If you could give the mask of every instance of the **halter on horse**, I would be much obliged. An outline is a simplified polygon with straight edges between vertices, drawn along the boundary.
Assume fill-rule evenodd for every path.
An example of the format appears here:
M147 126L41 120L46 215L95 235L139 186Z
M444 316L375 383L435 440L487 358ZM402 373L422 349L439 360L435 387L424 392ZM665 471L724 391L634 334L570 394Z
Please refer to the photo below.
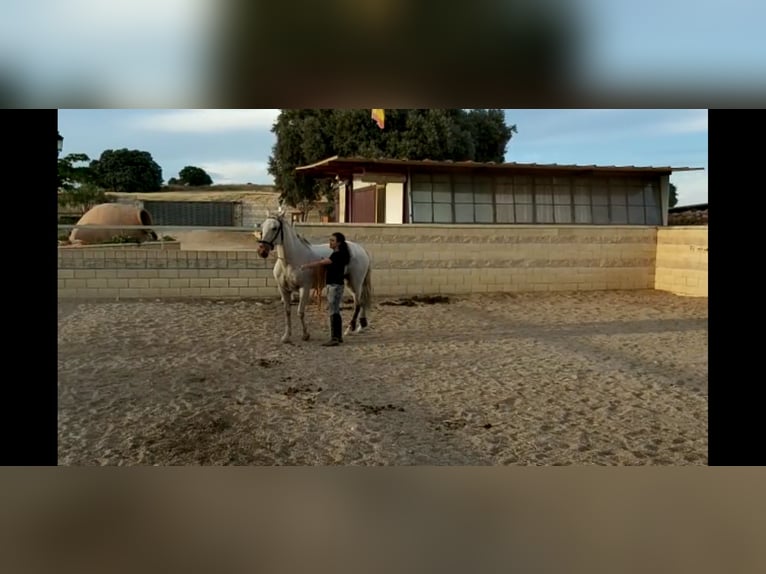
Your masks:
M291 224L285 224L284 213L281 209L276 215L269 215L261 226L258 252L261 257L266 258L274 248L277 252L277 259L273 272L278 285L285 313L285 332L281 339L285 343L289 342L292 334L291 323L291 294L295 291L299 292L298 314L302 327L302 339L306 342L310 337L305 318L305 309L312 289L316 284L316 273L311 269L299 270L302 264L330 256L331 250L327 245L313 245L298 235ZM354 313L345 334L362 331L367 325L367 316L371 302L371 270L369 253L359 244L347 240L351 258L346 270L346 284L351 290L354 300ZM323 274L324 270L318 272Z

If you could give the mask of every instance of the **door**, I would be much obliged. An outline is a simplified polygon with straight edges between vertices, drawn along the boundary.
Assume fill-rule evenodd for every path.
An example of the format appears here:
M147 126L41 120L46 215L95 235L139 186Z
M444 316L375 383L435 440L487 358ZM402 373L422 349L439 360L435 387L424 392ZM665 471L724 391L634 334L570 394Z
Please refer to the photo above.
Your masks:
M352 191L351 214L351 223L376 223L376 185L370 186L358 189Z

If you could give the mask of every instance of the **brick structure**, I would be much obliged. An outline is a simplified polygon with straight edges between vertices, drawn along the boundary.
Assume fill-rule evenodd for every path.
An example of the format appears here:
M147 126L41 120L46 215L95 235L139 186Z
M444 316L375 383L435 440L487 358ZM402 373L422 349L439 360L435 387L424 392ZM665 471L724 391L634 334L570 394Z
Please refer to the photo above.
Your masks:
M674 227L662 228L658 230L656 264L655 289L669 291L680 295L708 297L708 227L694 227Z
M315 242L324 242L332 231L340 230L351 240L362 243L372 255L374 296L392 296L569 290L661 289L684 295L707 296L707 228L671 228L599 226L473 226L318 224L299 224L301 234ZM186 251L171 243L164 248L145 246L95 246L88 248L58 248L59 298L277 297L277 287L272 274L273 256L264 261L253 251Z

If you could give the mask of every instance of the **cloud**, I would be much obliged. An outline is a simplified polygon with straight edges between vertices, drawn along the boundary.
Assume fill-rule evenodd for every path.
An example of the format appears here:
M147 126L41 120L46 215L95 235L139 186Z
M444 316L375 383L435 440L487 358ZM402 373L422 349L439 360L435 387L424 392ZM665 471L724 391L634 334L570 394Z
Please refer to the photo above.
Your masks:
M213 180L214 184L243 184L247 183L260 184L269 184L273 185L273 177L267 173L268 164L266 162L233 160L223 160L219 161L204 162L197 164L209 174Z
M708 132L708 114L707 110L693 110L683 115L685 116L677 119L662 121L648 127L647 129L653 131L666 134L675 134L704 133Z
M520 133L512 139L508 149L515 145L545 146L556 145L574 145L615 141L631 142L638 138L692 134L703 134L708 132L708 110L577 110L562 112L558 111L542 112L530 117L530 124L533 118L534 122L526 131L520 124Z
M673 173L670 177L670 182L677 186L678 206L691 205L708 202L708 175L706 169L705 171L683 172L679 172Z
M189 110L176 110L153 113L134 120L133 125L138 128L144 130L179 133L214 133L238 131L270 130L277 118L280 110L276 109L193 109Z
M48 0L32 0L28 2L10 3L0 22L0 67L7 67L18 90L28 93L31 107L80 107L161 108L179 105L178 99L186 100L180 106L199 107L199 101L213 88L199 78L201 68L208 74L205 57L214 47L214 28L218 25L220 10L217 4L208 0L167 0L163 2L144 0L101 2L94 0L71 0L67 2ZM75 101L87 104L72 105ZM112 105L104 105L104 99Z

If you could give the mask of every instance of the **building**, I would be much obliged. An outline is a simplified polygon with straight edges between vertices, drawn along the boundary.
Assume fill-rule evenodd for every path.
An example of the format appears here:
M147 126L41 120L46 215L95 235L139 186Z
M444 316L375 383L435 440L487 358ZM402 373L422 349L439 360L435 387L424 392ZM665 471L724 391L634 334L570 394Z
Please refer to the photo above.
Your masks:
M357 223L522 224L645 225L668 225L669 176L673 172L699 170L704 168L573 165L508 163L480 163L469 161L451 161L345 158L334 156L313 164L299 167L295 171L320 177L335 177L339 184L337 212L339 222Z
M213 227L251 227L256 223L262 222L269 212L279 208L279 193L270 186L258 186L232 185L203 188L196 188L145 193L125 193L109 192L108 194L114 202L135 204L149 212L155 225Z

